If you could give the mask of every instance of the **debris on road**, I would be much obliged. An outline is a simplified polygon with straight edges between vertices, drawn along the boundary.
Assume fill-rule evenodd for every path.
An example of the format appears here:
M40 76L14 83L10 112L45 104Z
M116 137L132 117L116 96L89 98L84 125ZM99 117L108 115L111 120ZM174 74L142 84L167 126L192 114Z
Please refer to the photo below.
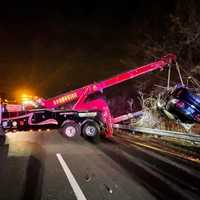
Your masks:
M92 179L92 177L87 174L86 174L85 178L86 182L90 182Z
M108 186L105 184L104 185L107 191L111 194L113 193L112 189Z

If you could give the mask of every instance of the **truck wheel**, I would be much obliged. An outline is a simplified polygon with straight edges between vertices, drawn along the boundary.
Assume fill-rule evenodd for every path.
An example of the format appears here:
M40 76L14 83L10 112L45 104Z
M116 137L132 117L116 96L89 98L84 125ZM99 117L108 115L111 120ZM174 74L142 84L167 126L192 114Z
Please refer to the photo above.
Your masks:
M80 130L80 125L78 123L71 121L70 122L66 122L62 128L62 130L61 130L64 137L71 138L77 136L79 136L81 131Z
M98 124L94 121L90 121L86 122L83 126L82 131L83 136L89 137L90 138L94 138L98 136L100 132L100 128Z

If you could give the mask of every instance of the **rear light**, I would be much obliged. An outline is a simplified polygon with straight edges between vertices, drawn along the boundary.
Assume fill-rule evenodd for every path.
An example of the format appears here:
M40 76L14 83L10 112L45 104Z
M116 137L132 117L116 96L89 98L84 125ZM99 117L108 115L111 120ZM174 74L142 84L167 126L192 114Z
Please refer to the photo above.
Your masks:
M195 120L199 122L200 122L200 114L198 114L195 116Z
M24 121L20 121L19 124L21 126L25 125L24 124Z
M176 107L179 108L184 108L185 107L185 103L181 101L179 101L176 103Z

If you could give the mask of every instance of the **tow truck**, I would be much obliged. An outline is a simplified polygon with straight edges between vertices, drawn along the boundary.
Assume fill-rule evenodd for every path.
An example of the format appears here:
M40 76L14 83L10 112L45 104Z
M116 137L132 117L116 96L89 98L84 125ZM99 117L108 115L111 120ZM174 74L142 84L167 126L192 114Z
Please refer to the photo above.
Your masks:
M91 84L85 86L49 99L40 99L40 109L34 109L17 112L7 112L1 109L1 135L4 135L8 131L15 130L17 131L44 128L48 127L53 128L59 128L64 136L69 137L73 137L81 134L87 137L95 137L98 135L102 135L106 137L112 137L113 133L113 124L114 124L132 117L130 113L125 115L116 117L117 118L112 117L110 110L106 101L102 98L90 99L89 96L96 93L101 92L105 89L129 80L153 71L156 70L161 70L176 61L176 54L169 54L151 63L137 68L136 68L100 82Z

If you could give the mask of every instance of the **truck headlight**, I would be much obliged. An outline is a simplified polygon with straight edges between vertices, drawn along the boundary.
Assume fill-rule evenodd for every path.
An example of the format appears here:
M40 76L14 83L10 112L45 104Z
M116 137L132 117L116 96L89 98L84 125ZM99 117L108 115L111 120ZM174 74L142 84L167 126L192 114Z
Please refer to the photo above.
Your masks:
M8 125L8 121L3 121L2 124L3 128L6 128Z
M13 121L12 124L13 127L17 127L17 122L15 121Z

